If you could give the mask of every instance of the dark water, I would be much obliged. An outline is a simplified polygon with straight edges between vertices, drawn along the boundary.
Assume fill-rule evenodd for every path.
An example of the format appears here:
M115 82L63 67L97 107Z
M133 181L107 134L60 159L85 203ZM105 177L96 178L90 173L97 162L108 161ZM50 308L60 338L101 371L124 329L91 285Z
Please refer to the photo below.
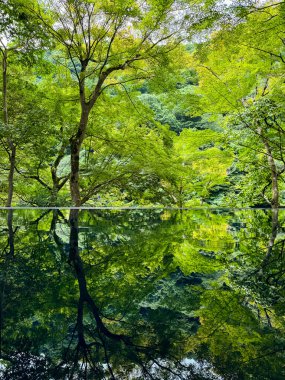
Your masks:
M1 320L0 375L1 379L195 379L285 379L285 275L284 247L285 243L285 211L257 210L230 211L214 210L173 211L167 210L77 211L61 210L20 210L0 212L0 298Z

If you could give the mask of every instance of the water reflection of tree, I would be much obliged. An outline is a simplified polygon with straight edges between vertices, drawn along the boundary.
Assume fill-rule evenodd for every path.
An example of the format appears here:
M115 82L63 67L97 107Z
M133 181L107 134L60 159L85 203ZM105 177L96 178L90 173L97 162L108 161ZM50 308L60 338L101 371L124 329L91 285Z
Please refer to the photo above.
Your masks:
M89 292L83 263L79 253L78 238L79 234L78 229L78 210L74 209L70 213L70 245L69 262L74 269L78 281L79 291L79 299L77 313L77 320L68 349L70 352L70 347L73 339L77 340L73 354L73 367L71 371L71 379L79 361L81 371L87 377L90 370L95 374L103 378L108 371L108 378L114 379L119 378L117 372L120 371L120 376L124 375L123 370L123 361L126 366L128 359L140 369L142 378L149 379L160 379L162 374L182 379L187 373L187 378L198 379L202 377L193 371L192 365L187 365L174 356L168 348L161 346L161 337L155 335L156 331L152 331L145 325L142 332L142 327L125 321L123 317L119 320L103 316L102 313ZM88 327L84 322L84 306L86 306L93 319L89 322ZM115 361L118 361L118 352L121 357L121 368L114 366L112 359L116 356ZM116 330L112 331L107 322L114 328L114 321ZM106 363L107 371L105 371L102 362ZM167 343L163 339L163 344Z
M284 292L281 278L267 282L268 276L282 271L282 219L276 223L276 215L270 216L272 224L268 223L268 212L240 214L240 222L236 223L238 217L233 214L224 215L210 212L186 212L182 215L171 213L167 216L160 212L146 213L80 213L76 210L71 211L69 218L65 212L54 210L48 213L41 213L14 234L14 257L9 266L7 281L8 287L2 358L10 359L4 379L22 380L25 373L37 379L115 379L131 379L135 374L141 379L208 379L212 376L209 368L204 371L197 370L186 357L195 357L198 363L211 363L224 378L241 378L266 379L269 371L277 380L282 358L284 327L282 316L284 312ZM8 226L5 237L0 241L3 247L7 246ZM239 242L239 250L235 250L233 235ZM265 306L270 319L268 324L263 308ZM234 234L230 228L235 225L239 227ZM223 250L217 246L217 241L223 242ZM33 373L32 363L37 363ZM267 264L262 265L268 255ZM5 266L2 259L1 270ZM273 359L274 350L278 351Z
M56 211L48 213L43 213L25 226L25 234L17 241L15 259L10 267L8 284L10 301L6 311L7 317L5 323L5 350L7 355L2 354L2 359L10 361L4 379L22 379L25 373L42 379L47 378L94 378L128 378L129 373L140 370L141 378L160 378L164 372L164 377L178 376L179 372L190 375L192 371L192 365L180 362L180 358L184 356L182 345L179 360L174 355L175 350L170 350L174 341L183 337L187 340L191 326L183 328L183 333L176 335L176 320L172 321L172 328L162 327L160 321L148 321L146 309L141 313L135 301L142 298L157 286L153 283L140 287L138 283L124 284L123 298L131 291L135 300L119 300L112 305L107 290L105 296L95 297L98 284L93 278L97 276L102 278L102 257L94 266L86 256L89 241L84 239L84 248L79 240L78 215L70 214L70 239L68 243L63 239L57 226L66 227L67 218ZM141 278L151 276L151 280L162 279L171 269L160 268L161 262L156 263L157 259L163 261L164 254L169 262L168 254L169 240L163 245L157 241L161 227L159 213L152 218L155 231L149 234L146 227L146 238L150 243L149 247L144 247L135 260L132 256L127 272L136 270ZM65 312L65 327L68 332L63 349L51 349L56 343L53 339L61 340L54 326L50 327L52 321L47 317L50 313L56 319L55 305L50 303L51 293L56 294L59 285L63 292L62 298L55 302L74 304L74 296L78 295L77 314L76 324L72 320L72 314ZM103 257L111 268L117 263L112 263L118 244L115 238L107 241L111 248ZM66 266L58 262L58 251L63 261L68 260L77 276L79 293L71 286L72 277ZM143 259L148 261L153 256L154 268L148 268L143 262L141 270L138 265ZM108 312L104 305L106 298L112 311ZM128 232L136 236L137 232L131 225ZM85 260L85 265L79 254L79 245ZM157 254L151 250L160 246L160 250ZM44 356L39 355L41 347L49 347L43 349ZM15 311L12 307L13 303L19 305ZM33 323L29 328L29 320L32 316ZM14 327L17 326L12 335L8 337ZM122 217L122 225L127 220ZM97 272L89 275L97 267ZM68 295L69 288L73 293ZM146 224L143 216L141 221ZM200 377L192 375L194 379ZM180 319L179 323L186 322Z
M6 294L6 282L7 272L11 261L14 257L14 250L15 252L14 243L14 236L18 228L19 227L13 228L13 210L9 209L7 213L7 241L3 246L1 252L1 257L4 263L3 270L0 276L0 356L2 353L2 332L3 326L4 312L6 297L5 292Z
M246 378L250 376L257 379L281 379L285 376L283 368L277 364L284 361L285 346L283 337L285 332L283 319L285 299L285 268L284 245L284 213L276 209L271 210L257 210L253 212L245 211L240 213L243 226L237 233L239 243L237 249L230 255L224 254L225 263L228 268L228 297L224 298L224 307L225 315L221 331L226 330L231 331L232 339L224 339L225 353L235 349L237 357L231 364L231 371L227 365L235 357L229 358L228 354L220 354L217 367L221 368L224 374L230 375L232 369L241 378ZM233 342L234 334L236 334L236 343ZM243 326L241 330L238 326ZM248 333L244 334L247 329ZM238 299L234 295L238 295Z

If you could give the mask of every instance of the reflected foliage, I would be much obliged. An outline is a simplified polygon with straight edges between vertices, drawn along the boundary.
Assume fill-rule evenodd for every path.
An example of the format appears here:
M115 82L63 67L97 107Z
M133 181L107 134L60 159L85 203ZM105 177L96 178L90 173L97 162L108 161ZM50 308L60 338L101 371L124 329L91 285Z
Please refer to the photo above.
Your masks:
M0 250L1 342L0 377L4 379L262 379L284 379L284 333L284 275L285 271L284 252L285 239L284 224L285 214L283 210L245 210L241 211L213 210L178 211L162 210L85 211L71 210L24 210L1 212Z

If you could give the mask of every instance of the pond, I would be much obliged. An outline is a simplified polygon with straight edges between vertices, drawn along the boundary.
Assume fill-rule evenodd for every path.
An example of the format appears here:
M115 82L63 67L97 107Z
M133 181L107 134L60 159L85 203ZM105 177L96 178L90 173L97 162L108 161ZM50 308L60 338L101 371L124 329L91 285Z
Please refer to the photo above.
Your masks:
M0 378L13 380L34 379L255 379L285 379L285 259L284 255L285 237L285 210L220 210L216 209L178 210L159 209L107 210L27 210L0 211L1 224L0 239Z

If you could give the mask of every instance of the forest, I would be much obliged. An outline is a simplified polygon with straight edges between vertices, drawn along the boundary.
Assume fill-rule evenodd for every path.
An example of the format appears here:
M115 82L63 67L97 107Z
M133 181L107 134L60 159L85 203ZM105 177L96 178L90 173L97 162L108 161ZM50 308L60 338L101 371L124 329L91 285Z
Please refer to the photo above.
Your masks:
M96 207L109 206L126 207L151 206L193 207L198 206L259 207L279 207L285 203L285 115L284 111L285 97L284 74L285 54L284 1L150 0L2 0L0 6L0 32L1 86L0 97L2 112L0 124L0 206L92 206Z
M0 0L0 321L0 380L285 380L285 209L285 124L285 2L276 0Z

